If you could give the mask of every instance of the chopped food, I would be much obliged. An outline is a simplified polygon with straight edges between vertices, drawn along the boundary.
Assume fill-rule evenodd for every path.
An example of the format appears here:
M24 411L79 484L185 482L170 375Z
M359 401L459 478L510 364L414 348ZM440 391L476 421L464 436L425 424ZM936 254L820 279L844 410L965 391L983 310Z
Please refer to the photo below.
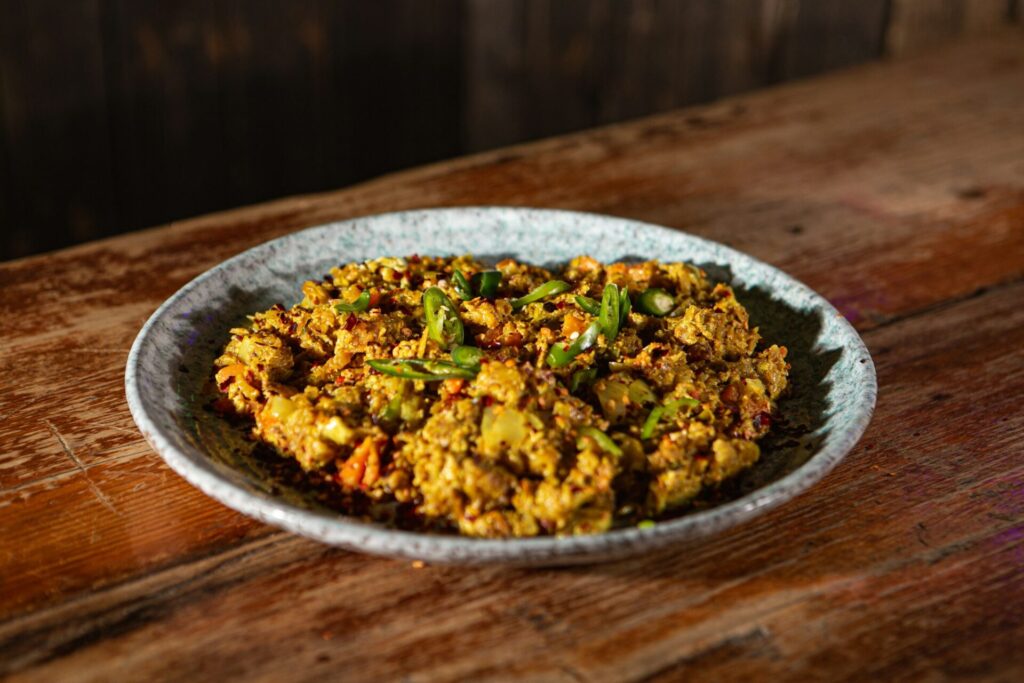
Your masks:
M405 509L423 529L448 529L480 537L588 534L627 524L647 528L665 514L685 509L759 461L758 441L770 430L789 374L785 347L764 344L729 285L710 282L703 270L684 263L602 263L580 256L556 273L507 258L490 268L469 256L439 258L414 256L345 264L302 287L303 301L288 309L278 305L254 315L248 327L235 329L216 364L215 383L232 410L250 422L254 437L297 463L308 476L366 504L359 509Z

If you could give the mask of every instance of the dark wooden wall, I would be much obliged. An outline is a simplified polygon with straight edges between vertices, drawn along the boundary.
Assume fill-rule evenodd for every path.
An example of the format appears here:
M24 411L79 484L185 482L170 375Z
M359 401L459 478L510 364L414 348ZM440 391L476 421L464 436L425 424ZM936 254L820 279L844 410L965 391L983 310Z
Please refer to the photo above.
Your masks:
M205 212L284 195L335 188L393 170L456 155L639 116L881 57L923 49L942 39L1019 19L1018 0L342 0L0 0L0 258L10 258Z

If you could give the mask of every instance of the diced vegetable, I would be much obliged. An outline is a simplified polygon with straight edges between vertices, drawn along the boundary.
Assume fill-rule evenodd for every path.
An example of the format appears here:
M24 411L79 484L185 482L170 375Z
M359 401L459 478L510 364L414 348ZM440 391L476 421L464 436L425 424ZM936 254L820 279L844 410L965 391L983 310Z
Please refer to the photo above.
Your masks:
M345 445L351 442L356 433L349 427L337 416L333 416L321 427L320 436L339 445Z
M613 423L619 422L625 416L629 401L629 390L625 383L615 380L603 379L595 385L594 390L606 419Z
M505 407L489 407L484 409L481 424L481 445L485 452L496 453L506 449L516 450L527 435L526 423L527 419L523 413L516 409Z
M296 407L294 403L288 398L281 396L273 396L267 402L265 409L271 417L279 421L282 421L295 411Z
M593 382L597 375L597 368L586 368L577 371L571 376L570 387L570 391L573 393L577 392L580 388L587 386Z
M653 403L657 401L657 398L651 389L643 380L637 379L630 383L628 390L628 394L632 402L639 404Z

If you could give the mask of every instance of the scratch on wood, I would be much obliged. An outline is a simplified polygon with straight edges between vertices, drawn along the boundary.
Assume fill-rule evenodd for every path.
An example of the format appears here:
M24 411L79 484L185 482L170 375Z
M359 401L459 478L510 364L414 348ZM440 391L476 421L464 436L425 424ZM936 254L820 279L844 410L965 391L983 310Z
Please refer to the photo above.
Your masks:
M64 451L83 475L90 489L96 498L107 508L116 515L120 516L121 514L112 503L108 497L102 492L89 475L84 465L76 455L67 442L49 419L42 419L48 428L58 441Z

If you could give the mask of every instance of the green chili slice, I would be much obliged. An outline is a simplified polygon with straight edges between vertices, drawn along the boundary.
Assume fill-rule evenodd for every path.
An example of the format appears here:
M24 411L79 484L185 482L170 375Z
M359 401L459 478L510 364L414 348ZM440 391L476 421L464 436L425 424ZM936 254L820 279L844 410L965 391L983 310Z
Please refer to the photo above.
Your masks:
M442 290L436 287L431 287L424 292L423 297L424 314L429 337L446 349L453 345L462 344L464 337L464 329L456 311L455 305Z
M581 309L590 314L596 316L600 314L600 303L589 297L579 295L575 296L576 303Z
M370 299L370 293L368 290L364 290L353 302L349 303L344 302L336 304L334 307L336 312L362 312L368 310Z
M620 291L620 328L625 326L628 321L628 317L631 310L632 306L627 287L623 287Z
M472 276L471 283L478 295L485 298L495 298L502 278L502 272L495 270L478 272Z
M381 373L405 379L410 379L426 381L441 381L449 379L471 379L476 376L473 371L445 361L417 359L374 359L366 361L369 366Z
M550 347L546 360L549 367L560 368L569 364L576 356L590 348L595 344L601 331L600 323L596 321L589 325L579 337L569 345L563 342L557 342Z
M574 372L570 381L570 391L574 393L581 388L588 385L594 381L597 375L597 368L586 368Z
M545 298L559 294L567 291L572 288L568 283L558 280L551 280L537 287L523 297L511 301L512 309L517 310L527 304L539 301Z
M458 345L453 348L451 352L452 361L459 366L471 370L478 371L480 367L480 361L484 354L482 350L476 347L462 345Z
M675 305L674 297L662 288L651 288L644 291L639 297L637 303L637 309L644 313L658 317L662 317L671 312Z
M684 397L666 403L651 410L642 427L641 432L641 439L647 439L651 438L661 418L666 415L670 416L675 414L679 409L685 406L690 407L700 405L699 401L692 398Z
M605 286L603 294L599 316L599 321L607 342L609 345L613 342L617 336L620 323L620 295L618 287L614 284L610 283Z
M586 426L579 429L580 438L577 441L577 448L583 449L582 442L584 438L590 438L603 450L616 456L622 456L622 450L609 436L602 431L592 426Z
M459 269L455 269L452 278L453 285L456 292L462 300L467 301L473 298L473 292L469 281Z

